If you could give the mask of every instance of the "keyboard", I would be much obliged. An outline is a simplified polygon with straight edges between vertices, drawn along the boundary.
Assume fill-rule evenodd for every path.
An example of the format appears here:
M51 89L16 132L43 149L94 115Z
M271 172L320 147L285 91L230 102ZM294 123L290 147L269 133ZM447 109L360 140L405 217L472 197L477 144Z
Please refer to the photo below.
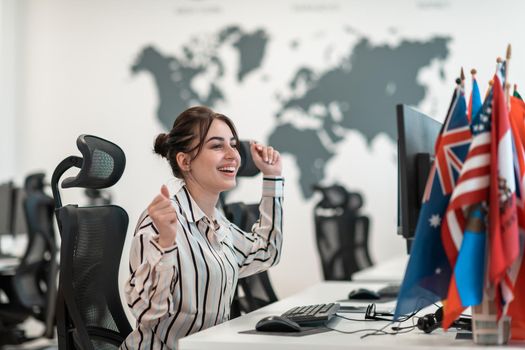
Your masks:
M295 307L287 311L280 316L285 317L301 325L314 325L323 324L330 320L336 314L340 307L340 303L331 303L327 304L319 304L300 306Z

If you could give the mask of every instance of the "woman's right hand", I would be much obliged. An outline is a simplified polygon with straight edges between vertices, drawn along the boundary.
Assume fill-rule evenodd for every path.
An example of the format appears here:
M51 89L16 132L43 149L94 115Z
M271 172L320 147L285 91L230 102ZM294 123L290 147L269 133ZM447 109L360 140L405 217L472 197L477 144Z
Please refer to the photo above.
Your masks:
M177 215L175 207L173 206L169 197L169 192L166 185L162 185L160 193L153 200L148 207L148 213L159 232L159 245L164 248L172 246L175 244L177 221Z

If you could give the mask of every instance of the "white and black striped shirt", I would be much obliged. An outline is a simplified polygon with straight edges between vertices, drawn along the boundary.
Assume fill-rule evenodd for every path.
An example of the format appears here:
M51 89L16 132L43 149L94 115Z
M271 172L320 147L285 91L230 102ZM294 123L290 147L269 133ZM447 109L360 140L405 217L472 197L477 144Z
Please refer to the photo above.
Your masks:
M127 302L137 320L136 328L121 345L121 349L176 349L177 339L229 320L230 307L238 279L260 272L279 262L282 242L282 206L284 181L282 177L264 177L262 199L259 207L260 217L252 228L252 232L244 232L225 218L219 211L215 211L216 222L210 221L192 198L183 181L178 181L172 200L178 215L176 245L162 249L158 244L158 233L146 211L139 220L132 243L130 254L130 276L125 287Z

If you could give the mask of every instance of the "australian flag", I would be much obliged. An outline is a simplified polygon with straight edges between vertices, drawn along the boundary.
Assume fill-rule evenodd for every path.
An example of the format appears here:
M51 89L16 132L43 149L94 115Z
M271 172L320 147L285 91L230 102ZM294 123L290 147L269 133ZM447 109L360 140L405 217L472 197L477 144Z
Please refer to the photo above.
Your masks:
M471 133L466 115L467 111L466 102L462 84L458 83L453 95L451 104L441 132L436 141L436 155L427 182L421 210L416 228L416 233L408 264L398 298L394 319L422 308L435 302L446 298L452 270L441 240L441 224L453 190L469 148L471 140Z

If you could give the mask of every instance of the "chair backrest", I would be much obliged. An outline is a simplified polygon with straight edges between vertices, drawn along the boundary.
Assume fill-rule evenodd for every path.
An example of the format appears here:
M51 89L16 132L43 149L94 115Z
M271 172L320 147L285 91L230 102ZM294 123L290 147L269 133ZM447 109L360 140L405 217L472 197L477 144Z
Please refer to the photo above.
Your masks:
M230 315L234 318L244 313L248 313L278 300L278 299L273 289L267 270L253 275L239 279ZM250 231L252 226L259 217L259 213L258 204L245 204L241 202L237 202L224 205L223 209L227 218L244 231Z
M62 183L62 188L78 187L88 189L98 189L110 187L119 180L125 168L125 155L121 148L109 141L91 135L81 135L77 140L77 145L84 158L68 157L58 165L53 176L52 184L55 201L57 219L62 239L60 254L61 260L59 294L57 305L57 324L59 349L117 349L132 330L121 303L118 286L118 271L129 220L125 210L115 205L105 205L80 207L71 203L62 207L58 185L61 175L72 166L79 167L81 171L74 177L66 178Z
M322 265L323 273L325 280L351 280L352 274L373 264L369 254L368 243L370 221L368 217L359 214L359 210L363 203L361 195L355 192L349 192L339 184L328 187L315 186L315 190L321 191L323 197L314 209L314 215L317 246Z
M27 247L13 278L14 287L20 303L27 309L31 310L32 316L44 322L45 326L44 335L50 338L54 336L54 326L57 274L58 269L57 256L57 247L53 223L54 205L53 199L44 192L44 173L31 174L26 178L24 187L25 195L23 202L23 207L26 220L28 239Z

